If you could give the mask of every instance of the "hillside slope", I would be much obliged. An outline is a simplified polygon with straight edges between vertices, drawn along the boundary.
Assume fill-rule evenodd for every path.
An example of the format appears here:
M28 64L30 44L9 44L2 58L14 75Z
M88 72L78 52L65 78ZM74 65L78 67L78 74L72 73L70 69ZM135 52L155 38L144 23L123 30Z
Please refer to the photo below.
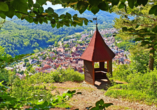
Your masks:
M34 49L37 48L41 47L44 48L49 46L47 45L52 45L55 41L59 41L61 38L61 36L57 35L57 36L53 34L50 32L48 32L40 30L34 30L24 26L18 25L16 23L10 22L6 22L2 28L1 27L0 34L0 46L3 46L8 54L14 55L15 54L25 54L33 52Z

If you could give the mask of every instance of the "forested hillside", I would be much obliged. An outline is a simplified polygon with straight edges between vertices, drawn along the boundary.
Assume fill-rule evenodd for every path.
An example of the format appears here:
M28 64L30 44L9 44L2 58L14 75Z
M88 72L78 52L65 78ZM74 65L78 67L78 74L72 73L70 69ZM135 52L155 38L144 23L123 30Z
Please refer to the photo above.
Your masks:
M17 54L24 54L34 52L32 51L36 48L43 47L41 48L48 47L48 45L51 45L56 41L60 40L62 36L56 35L53 34L53 33L40 30L34 30L24 26L18 25L12 22L6 22L3 26L0 31L0 45L4 47L7 53L12 55Z
M21 20L16 18L17 17L13 17L13 19L6 19L9 20L5 23L0 31L0 45L4 47L7 53L13 55L21 54L32 53L35 48L40 48L38 47L44 48L49 46L47 45L51 45L55 42L53 41L58 41L63 37L74 34L78 32L81 32L85 30L88 31L95 29L95 23L90 23L86 26L85 24L84 26L68 27L64 26L64 27L58 29L56 28L52 28L50 23L46 24L46 23L41 24L29 23L25 20ZM66 8L64 9L59 9L54 11L59 14L59 15L64 14L67 12L73 15L76 14L81 17L85 17L91 20L95 17L98 17L99 29L110 28L112 28L114 18L119 16L114 13L110 14L111 13L101 11L95 15L90 12L91 11L86 11L82 14L79 14L79 12L70 8Z

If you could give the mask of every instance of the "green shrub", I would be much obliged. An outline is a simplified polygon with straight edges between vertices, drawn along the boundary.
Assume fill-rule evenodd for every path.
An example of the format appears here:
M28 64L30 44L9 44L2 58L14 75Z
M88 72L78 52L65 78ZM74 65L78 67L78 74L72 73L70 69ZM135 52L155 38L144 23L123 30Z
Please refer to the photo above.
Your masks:
M52 90L56 89L56 86L52 85L51 85L50 89Z
M49 74L51 74L51 77L53 77L54 81L57 82L74 81L80 82L84 80L84 75L78 72L73 70L74 69L69 68L65 70L61 69L58 69L55 71Z
M130 70L129 65L124 65L126 64L122 65L116 65L118 66L114 69L113 74L113 79L118 79L116 80L124 81L128 82L127 76L131 74L135 73L135 71Z
M115 98L119 98L119 97L131 100L132 101L142 101L148 104L156 104L157 106L157 91L156 93L157 89L157 71L155 68L154 71L143 73L145 74L141 73L131 74L127 75L127 77L126 78L129 83L127 84L121 84L115 85L109 88L107 92L106 91L105 95L110 96Z
M10 71L3 69L1 69L0 72L0 82L3 81L3 84L8 85L6 84L11 84L15 78L15 73L9 70ZM12 80L11 81L11 79L12 79Z
M61 82L61 73L59 71L55 71L49 74L51 75L51 76L55 82Z
M73 81L80 82L84 80L84 75L78 72L73 70L74 69L69 68L65 70L61 69L57 69L57 70L50 73L37 73L28 78L28 81L32 83L30 84L34 84L38 83L37 84L45 82L46 83L61 82L69 81Z
M152 95L156 96L157 98L157 91L156 93L157 89L157 71L155 68L154 71L148 72L144 74L139 74L141 73L132 75L131 74L132 78L129 77L131 76L127 76L130 78L127 79L130 79L130 82L128 86L129 89L138 90L143 92L144 91L149 94Z
M49 74L43 73L37 73L28 78L28 81L32 83L30 84L36 84L37 82L37 84L45 82L46 83L51 83L55 82L53 77Z

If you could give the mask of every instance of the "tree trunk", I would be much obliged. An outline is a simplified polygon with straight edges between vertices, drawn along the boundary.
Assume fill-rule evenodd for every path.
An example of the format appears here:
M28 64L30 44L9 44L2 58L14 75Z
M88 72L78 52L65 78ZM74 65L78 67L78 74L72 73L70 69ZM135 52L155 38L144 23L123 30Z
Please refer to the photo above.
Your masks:
M151 49L153 52L151 54L150 52L149 59L149 69L152 70L154 69L154 52L154 48L151 48Z

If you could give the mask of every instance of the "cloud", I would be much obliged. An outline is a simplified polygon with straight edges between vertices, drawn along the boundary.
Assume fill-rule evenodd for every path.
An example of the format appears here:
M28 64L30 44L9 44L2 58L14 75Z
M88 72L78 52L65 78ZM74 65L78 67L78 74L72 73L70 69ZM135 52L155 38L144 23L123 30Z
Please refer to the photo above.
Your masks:
M47 3L46 1L47 5L43 5L44 10L48 8L49 7L50 7L54 9L59 9L63 8L62 5L52 5L52 3L47 1ZM34 4L36 1L37 0L33 0Z
M47 5L43 5L44 9L48 9L46 8L50 7L54 9L59 9L63 8L62 5L52 5L52 3L51 2L47 2Z

